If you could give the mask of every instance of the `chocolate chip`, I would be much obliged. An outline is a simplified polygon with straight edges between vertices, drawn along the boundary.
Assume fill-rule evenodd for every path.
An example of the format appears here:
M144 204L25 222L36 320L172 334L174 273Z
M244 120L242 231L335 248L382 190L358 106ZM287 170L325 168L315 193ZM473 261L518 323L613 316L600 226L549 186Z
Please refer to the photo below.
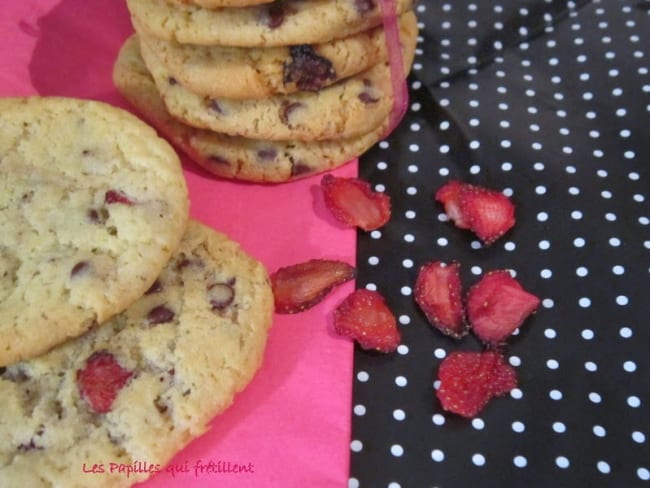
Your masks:
M150 325L155 325L172 321L175 316L175 312L163 305L159 305L150 310L147 316L147 319Z
M156 279L149 289L145 292L145 295L149 295L161 292L163 290L163 286L161 282L157 279Z
M304 106L304 104L297 102L290 102L286 101L281 104L279 116L283 124L288 125L290 124L290 120L291 114L300 108Z
M171 76L168 78L168 82L170 86L173 86L178 84L178 81L173 77Z
M41 446L37 446L35 443L33 438L31 439L30 439L29 443L25 443L21 444L17 447L18 450L23 452L35 450L40 450L45 449Z
M71 277L74 277L84 272L88 269L90 265L87 261L81 261L77 263L72 267L70 274Z
M224 114L223 108L221 106L217 101L213 99L209 99L206 103L207 103L207 107L211 110L216 112L222 115Z
M283 80L284 84L294 82L299 90L306 91L316 91L322 88L327 82L335 79L336 75L331 61L323 57L318 55L310 45L303 44L290 47L291 62L283 64Z
M354 0L355 10L361 15L366 14L370 12L375 8L375 4L374 0Z
M233 286L227 283L216 283L208 286L208 300L212 310L222 310L229 306L234 301L235 293Z
M271 29L277 28L283 23L285 19L286 9L285 5L281 2L274 2L266 7L263 17L263 21L265 25Z
M291 169L291 175L295 177L313 172L313 168L301 161L300 161L293 163Z
M89 209L87 212L87 217L90 222L94 224L104 224L110 216L109 211L103 207L98 210L96 209Z
M365 104L369 104L376 103L380 100L373 94L374 89L372 84L369 79L364 79L363 82L365 89L357 97Z
M277 156L277 150L273 148L264 148L257 151L257 155L259 159L266 161L272 160L276 158Z
M211 162L222 165L229 166L230 166L230 162L227 160L219 156L215 155L211 155L206 158L206 159Z
M154 401L153 400L154 405L160 414L164 414L168 410L168 406L164 403L163 399L159 396L158 395Z
M358 98L365 104L371 104L376 103L380 100L378 98L374 97L369 93L364 91L358 95Z

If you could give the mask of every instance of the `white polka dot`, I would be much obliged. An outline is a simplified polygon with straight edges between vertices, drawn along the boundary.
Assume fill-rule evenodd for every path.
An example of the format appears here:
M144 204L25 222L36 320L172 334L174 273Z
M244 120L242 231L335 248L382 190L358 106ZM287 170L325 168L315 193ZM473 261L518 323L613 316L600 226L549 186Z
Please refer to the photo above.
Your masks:
M397 348L397 353L401 355L405 355L408 354L409 350L408 346L404 344L400 344Z
M407 258L402 261L402 266L405 268L409 269L413 267L414 266L414 262L410 259Z
M373 266L378 264L379 262L379 258L376 256L370 256L368 259L368 263Z
M361 441L359 440L352 440L350 444L350 447L353 452L358 452L362 451L363 447L363 445Z
M485 426L485 424L483 420L479 418L475 418L473 419L472 420L472 426L477 430L482 430Z
M432 460L436 462L440 462L444 461L445 457L444 452L439 449L435 449L431 451L431 456Z
M447 355L445 350L441 348L436 348L434 351L434 357L436 357L438 359L444 359L446 356Z
M606 436L606 432L605 428L599 425L594 425L593 429L592 430L595 436L596 435L597 437L601 437L601 438Z
M407 315L400 315L398 319L399 323L403 325L406 325L410 324L411 320L409 316Z
M407 286L402 286L400 290L400 293L404 296L409 296L412 294L412 290L411 287Z
M624 371L629 372L635 372L637 367L635 362L631 361L628 360L623 363L623 367Z
M369 379L369 374L365 371L361 371L357 373L357 380L361 382L367 382Z
M642 467L637 469L637 474L638 478L644 481L650 480L650 471L646 468Z
M606 462L601 460L597 462L597 467L598 471L604 474L609 474L611 470L610 465Z
M627 297L623 295L620 295L616 297L616 303L619 305L623 306L628 305L629 301L628 297Z
M568 459L564 456L558 456L555 460L556 465L560 468L565 469L569 467L570 463Z
M400 387L405 387L408 383L408 381L406 377L402 376L397 376L395 379L395 384Z
M601 395L595 392L590 392L588 396L589 400L593 403L597 403L595 404L601 403L602 400Z
M593 330L589 329L583 329L581 333L582 338L586 340L590 340L594 338L594 334Z
M588 269L585 267L581 266L581 267L576 268L576 275L580 277L584 277L588 275Z
M590 372L594 372L597 371L598 368L596 364L592 361L586 361L584 364L585 369Z
M622 327L619 331L619 333L622 338L627 338L625 339L632 337L633 333L631 328L627 327Z
M393 412L393 418L398 421L403 421L406 417L404 410L400 409L395 409Z
M360 488L359 480L355 478L350 478L348 481L348 488Z
M444 415L438 414L434 414L432 417L432 422L436 425L441 426L445 424L445 419Z
M587 297L581 297L578 302L579 306L582 308L589 308L591 305L591 300Z
M629 396L627 399L627 405L633 408L638 408L641 404L641 403L640 399L636 396Z
M510 391L510 396L514 399L518 400L522 398L523 398L523 392L522 390L518 388L515 388Z
M561 400L563 397L561 391L554 389L549 392L549 397L554 400Z
M403 447L399 444L395 444L391 446L390 451L393 456L398 457L402 456L404 453Z
M479 453L477 453L472 456L472 463L477 466L481 466L485 465L486 460L484 456Z
M521 433L525 431L525 424L519 421L514 421L511 425L513 431L517 433Z
M560 422L554 422L552 425L553 430L557 433L562 433L566 432L566 427L564 423Z
M646 437L644 433L638 431L634 431L632 434L632 438L634 442L639 443L645 443L646 439Z
M513 458L513 463L516 467L521 468L523 468L527 466L527 458L521 455L518 455Z

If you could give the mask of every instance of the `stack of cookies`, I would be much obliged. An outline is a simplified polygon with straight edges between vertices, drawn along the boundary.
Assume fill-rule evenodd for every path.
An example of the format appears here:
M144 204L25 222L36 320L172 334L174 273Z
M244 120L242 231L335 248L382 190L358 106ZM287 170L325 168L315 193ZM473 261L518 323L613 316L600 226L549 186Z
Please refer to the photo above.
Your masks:
M391 73L380 7L376 0L152 0L127 0L136 34L123 45L114 69L114 82L125 97L173 142L209 172L224 177L263 182L282 182L336 167L360 155L386 134L393 103ZM405 77L412 63L417 39L417 23L412 0L396 0Z
M273 297L266 269L227 237L189 218L187 189L178 155L153 129L128 112L98 102L61 98L0 98L0 370L0 487L53 487L129 486L162 469L174 454L207 429L212 418L230 405L234 397L250 380L261 363L273 309Z

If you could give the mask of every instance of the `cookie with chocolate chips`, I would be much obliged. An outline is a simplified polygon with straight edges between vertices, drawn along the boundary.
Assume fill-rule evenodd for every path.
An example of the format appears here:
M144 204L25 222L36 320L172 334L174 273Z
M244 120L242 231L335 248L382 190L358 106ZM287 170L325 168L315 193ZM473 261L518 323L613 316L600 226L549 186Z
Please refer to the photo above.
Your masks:
M123 310L149 288L179 243L188 221L188 194L179 158L171 146L150 127L128 112L99 102L56 97L0 98L0 318L0 367L41 354L55 345L79 335Z
M0 487L53 487L130 486L163 468L174 454L208 429L213 418L230 406L236 394L248 384L261 364L273 312L273 298L267 272L263 265L242 251L237 243L201 224L191 220L179 247L148 291L128 309L104 324L40 357L0 368ZM123 471L110 470L111 463L122 465L146 464L151 470L141 469L127 477ZM92 472L94 466L104 466L105 470Z
M382 24L381 10L377 0L277 0L267 4L236 8L205 9L195 5L172 4L164 0L126 0L136 30L158 38L185 44L216 45L246 47L265 47L323 43L353 35ZM414 0L396 0L396 12L401 14L411 10Z
M211 98L236 99L260 99L279 94L288 94L300 91L317 91L339 81L362 72L387 59L386 47L383 28L379 26L345 38L315 45L305 44L264 48L247 48L220 46L203 46L163 40L141 33L139 37L145 62L151 71L163 72L167 71L168 83L177 83L195 94ZM400 33L404 43L410 45L417 36L417 21L414 12L407 12L400 17Z
M284 182L335 168L357 157L381 139L388 126L388 120L384 120L379 126L367 133L357 137L319 141L271 141L232 136L212 131L194 128L175 119L167 112L149 72L140 57L137 40L132 37L123 46L118 56L113 73L114 83L123 96L148 120L166 135L174 144L185 152L198 164L211 173L221 177L268 183Z
M180 121L194 127L207 129L235 136L269 140L299 140L306 141L353 137L367 133L379 125L390 113L393 105L392 88L389 64L385 61L374 65L367 70L322 89L314 91L301 91L286 95L276 95L263 99L236 100L206 97L195 94L178 83L161 64L150 63L148 67L163 101L169 113ZM414 28L411 36L402 39L404 68L406 72L411 65L415 51L416 37ZM154 55L143 43L141 50L144 60L151 59Z

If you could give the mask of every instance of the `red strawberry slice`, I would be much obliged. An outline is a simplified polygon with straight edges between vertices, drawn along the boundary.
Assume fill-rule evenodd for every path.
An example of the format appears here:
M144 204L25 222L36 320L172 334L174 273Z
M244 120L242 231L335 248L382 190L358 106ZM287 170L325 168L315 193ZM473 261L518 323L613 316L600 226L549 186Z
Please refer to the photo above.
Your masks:
M325 204L335 218L342 223L351 227L355 226L367 231L376 229L386 224L391 217L391 206L390 197L383 193L373 191L368 182L355 178L336 177L330 174L326 174L321 181Z
M355 339L363 349L371 349L386 353L394 351L400 343L401 338L394 315L385 303L384 298L377 292L365 289L359 289L350 294L334 311L334 329L338 334Z
M436 200L442 203L449 218L458 228L469 229L486 245L490 245L502 236L515 225L515 208L510 199L500 192L476 185L452 180L441 187L436 193Z
M112 354L106 351L97 351L90 356L87 360L84 368L77 371L77 385L81 395L85 400L93 411L97 413L106 413L110 411L113 403L118 393L131 377L133 372L123 369Z
M536 310L540 302L539 298L523 289L520 283L506 270L496 270L488 273L469 290L466 301L468 318L474 333L484 342L490 344L497 344L505 341L515 329L522 325L526 318Z
M448 264L438 261L427 263L420 268L414 288L415 301L422 310L430 323L443 333L455 338L460 338L466 334L468 330L464 315L462 300L462 288L459 271L460 264L456 262Z
M275 310L279 313L297 313L312 307L318 303L336 286L346 282L356 277L356 269L347 263L334 260L315 259L281 268L271 275L271 281L275 302Z
M466 184L456 180L451 180L441 187L436 191L435 199L443 205L447 216L458 228L465 229L469 229L470 224L468 218L461 210L460 204L461 190Z
M516 370L508 364L499 352L489 350L482 352L452 352L441 363L438 372L438 377L440 384L436 394L444 410L469 418L476 416L489 402L492 398L505 395L517 386Z

